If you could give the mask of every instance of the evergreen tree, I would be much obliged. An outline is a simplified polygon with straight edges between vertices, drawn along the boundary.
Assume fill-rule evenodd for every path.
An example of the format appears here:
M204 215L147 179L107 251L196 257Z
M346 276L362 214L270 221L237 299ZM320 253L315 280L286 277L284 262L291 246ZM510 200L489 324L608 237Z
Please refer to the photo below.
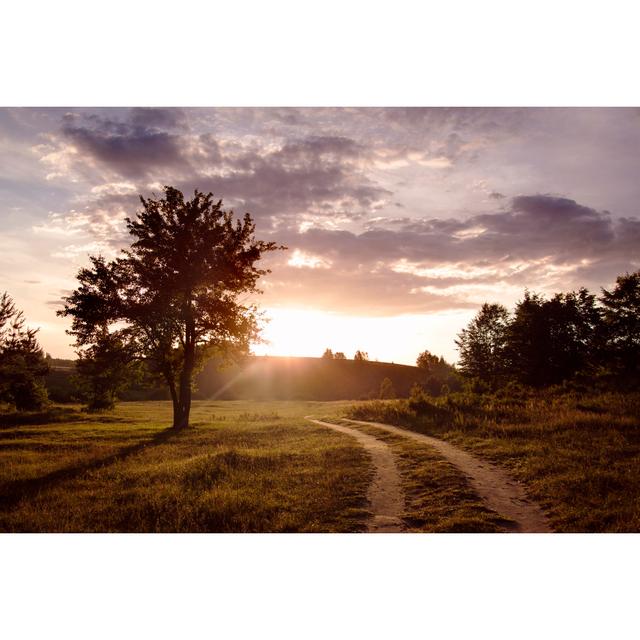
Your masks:
M390 378L386 377L382 381L380 386L379 397L382 399L392 399L396 398L396 394L394 386Z
M637 374L640 370L640 270L631 274L627 273L618 277L614 289L610 291L603 289L602 295L599 299L603 307L603 321L608 359L614 369L627 374Z
M456 342L460 355L460 369L465 376L479 379L494 387L501 381L505 373L505 349L507 329L509 325L509 313L503 305L485 303L467 327L461 331Z
M17 310L11 297L5 292L0 299L0 401L11 403L19 410L39 410L47 404L47 393L44 384L44 376L50 371L45 356L36 338L37 330L26 327L23 312Z

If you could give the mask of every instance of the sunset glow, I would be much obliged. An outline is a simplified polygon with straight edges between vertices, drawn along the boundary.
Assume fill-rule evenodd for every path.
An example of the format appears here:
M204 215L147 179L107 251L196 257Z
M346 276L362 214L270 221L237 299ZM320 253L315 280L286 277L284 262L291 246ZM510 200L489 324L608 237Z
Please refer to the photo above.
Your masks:
M412 364L424 348L456 361L455 337L485 300L514 305L528 286L543 294L585 286L595 291L612 284L618 274L638 267L638 178L630 168L640 163L640 130L634 109L95 109L0 109L0 164L3 168L0 203L3 219L0 288L9 292L38 333L44 349L57 357L73 357L68 321L55 317L62 298L75 287L75 274L97 253L113 259L128 240L124 219L139 210L139 194L148 197L170 183L189 195L195 189L211 191L239 216L249 211L256 223L256 237L286 245L288 249L266 257L263 265L272 271L258 283L264 294L254 300L271 318L264 335L269 344L256 345L256 353L319 356L327 346L351 356L358 348L381 360Z

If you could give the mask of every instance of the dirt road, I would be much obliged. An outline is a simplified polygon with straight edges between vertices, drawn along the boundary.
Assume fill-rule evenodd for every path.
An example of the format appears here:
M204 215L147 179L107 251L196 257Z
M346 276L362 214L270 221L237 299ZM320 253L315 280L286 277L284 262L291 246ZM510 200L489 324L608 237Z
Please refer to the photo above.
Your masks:
M390 448L383 442L356 429L314 419L307 415L306 419L316 424L327 427L354 437L367 451L371 457L374 467L374 477L370 485L367 496L369 501L372 515L368 523L368 532L398 532L403 531L405 527L401 518L405 509L404 495L402 491L400 477Z
M525 533L552 532L546 516L540 507L527 497L524 486L514 479L505 471L494 465L439 439L405 429L385 424L352 420L348 422L376 427L385 431L427 444L434 448L444 457L466 475L474 491L482 498L489 509L515 522L513 531Z

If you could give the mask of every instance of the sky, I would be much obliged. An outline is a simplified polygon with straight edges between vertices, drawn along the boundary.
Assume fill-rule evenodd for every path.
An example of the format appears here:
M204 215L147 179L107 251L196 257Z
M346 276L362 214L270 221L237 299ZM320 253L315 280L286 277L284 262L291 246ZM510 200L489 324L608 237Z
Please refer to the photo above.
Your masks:
M167 108L0 108L0 292L6 289L38 332L42 347L55 357L74 357L67 319L56 317L63 296L75 288L75 275L93 253L113 257L129 242L123 219L140 209L139 196L160 195L163 184L179 187L188 197L195 189L212 192L239 216L250 211L257 225L257 237L286 245L289 250L268 255L264 263L272 272L260 281L263 293L257 301L266 314L265 343L254 347L257 354L319 356L328 347L352 357L357 348L382 361L410 364L426 349L451 361L458 359L454 339L486 300L512 306L527 289L547 295L584 286L596 292L613 284L617 275L640 268L640 108L530 108Z

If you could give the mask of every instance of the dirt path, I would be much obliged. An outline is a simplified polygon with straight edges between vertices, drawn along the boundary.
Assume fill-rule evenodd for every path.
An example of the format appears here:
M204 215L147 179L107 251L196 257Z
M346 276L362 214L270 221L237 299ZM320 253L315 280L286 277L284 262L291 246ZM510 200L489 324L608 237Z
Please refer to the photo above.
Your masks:
M515 521L514 531L528 533L551 532L552 530L542 509L527 497L524 487L503 470L488 462L480 459L442 440L405 429L385 424L352 420L348 422L376 427L392 433L430 445L465 474L474 490L484 501L487 507L499 514Z
M405 530L401 517L405 510L404 495L402 491L400 477L390 448L383 442L358 430L341 425L320 421L307 416L306 419L316 424L330 428L353 437L365 448L371 457L374 467L374 478L369 487L367 496L370 503L370 507L373 514L368 523L368 532L399 532Z

